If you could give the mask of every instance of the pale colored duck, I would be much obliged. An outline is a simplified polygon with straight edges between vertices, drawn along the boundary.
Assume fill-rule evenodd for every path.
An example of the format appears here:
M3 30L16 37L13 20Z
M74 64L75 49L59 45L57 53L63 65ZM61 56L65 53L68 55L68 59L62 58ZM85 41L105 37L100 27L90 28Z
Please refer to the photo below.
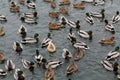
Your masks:
M33 1L29 0L27 0L26 4L27 2L26 6L27 5L28 8L36 9L36 5Z
M0 21L7 21L7 19L5 15L0 15Z
M112 23L116 23L116 22L120 21L120 16L119 11L116 11L116 16L115 14L112 18Z
M69 13L68 9L62 7L60 8L59 9L59 13L65 14L69 14Z
M14 42L13 48L15 52L16 51L18 54L19 52L19 56L22 51L23 51L23 47L22 44L18 42Z
M46 68L52 67L50 68L56 68L62 64L64 63L58 60L51 60L47 62L45 66L46 66Z
M82 1L90 3L95 1L93 0L83 0Z
M73 4L73 7L77 9L84 9L85 7L85 2L83 0L81 3L77 3Z
M5 35L5 31L4 27L1 27L0 30L0 36L1 36Z
M79 29L78 33L80 36L87 39L87 38L92 39L93 33L90 29L89 31L80 30Z
M82 59L84 55L84 51L82 49L78 48L76 53L74 55L74 60L77 61L81 59L81 57Z
M113 34L115 33L115 29L113 25L108 23L108 20L105 20L105 29L109 31Z
M99 0L95 2L94 1L94 6L102 5L105 4L105 0Z
M101 62L101 63L105 69L109 71L113 71L113 65L110 61L104 60L102 61Z
M104 44L109 44L107 45L111 44L114 44L115 42L115 37L113 35L112 37L100 40L99 39L99 43Z
M120 53L118 52L120 49L118 45L116 48L115 46L115 50L111 51L108 53L106 58L104 59L109 60L115 60L119 55L120 57Z
M52 41L49 41L47 48L47 51L51 53L57 52L56 51L56 47L53 43Z
M53 79L55 74L54 69L53 69L50 67L45 71L44 80L49 80Z
M29 44L38 43L39 41L39 37L38 39L39 35L40 34L36 33L35 32L34 37L27 37L22 40L21 43L25 44Z
M73 62L69 64L66 71L67 75L71 74L77 71L78 69L78 68L77 64L73 61Z
M7 74L7 72L6 72L2 69L0 69L0 76L6 76Z
M20 35L21 33L22 38L25 38L27 34L27 30L25 26L23 25L21 25L18 31L19 33Z
M62 53L62 57L65 59L69 59L73 57L72 56L71 52L68 51L68 49L64 48Z
M7 63L5 65L6 70L11 73L13 73L14 68L15 70L15 65L12 60L7 60Z
M86 21L92 25L93 23L94 25L94 21L92 17L89 13L86 13Z
M54 18L58 18L59 16L59 12L49 12L49 17Z
M24 68L29 69L33 74L34 72L34 68L35 66L34 62L31 61L31 62L25 59L22 59L22 63Z
M16 70L15 68L15 71L14 76L15 80L25 80L26 75L25 74L23 71L17 68Z
M0 52L0 63L4 62L5 60L5 56L3 52Z
M51 8L56 8L56 2L53 0L51 3Z
M25 4L25 0L18 0L20 4Z
M52 41L51 37L51 33L48 33L47 38L44 38L42 42L41 43L42 47L41 45L42 48L48 46L49 42Z
M60 7L62 5L70 5L71 1L70 3L70 0L61 0L59 3Z
M49 30L56 30L60 29L61 26L60 25L55 23L49 22L48 27L49 25Z

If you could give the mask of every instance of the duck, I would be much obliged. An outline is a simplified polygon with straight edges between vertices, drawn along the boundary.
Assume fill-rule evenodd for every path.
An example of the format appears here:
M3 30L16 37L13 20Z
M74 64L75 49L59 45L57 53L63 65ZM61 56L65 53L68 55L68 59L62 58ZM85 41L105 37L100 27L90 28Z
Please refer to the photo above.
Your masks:
M26 60L27 59L22 59L22 63L24 68L28 69L33 73L34 73L34 69L35 65L34 62Z
M108 23L108 20L105 20L105 29L109 31L113 34L115 34L115 29L113 25Z
M65 26L68 22L68 20L63 16L61 16L59 20L59 24L62 26Z
M77 71L78 69L78 68L77 64L73 61L73 62L69 64L66 70L67 75L71 74Z
M33 1L27 0L27 4L26 4L28 8L35 9L36 9L36 5Z
M69 14L69 10L66 8L63 7L59 8L59 13L66 14L68 15Z
M10 1L10 7L16 7L16 2L12 1Z
M87 38L92 39L93 33L90 29L89 31L80 30L79 29L78 33L80 36L86 39L89 39Z
M23 50L23 48L22 44L17 41L18 42L14 42L13 48L15 52L16 50L17 54L18 52L20 56L20 54Z
M62 64L63 64L63 62L58 60L51 60L47 62L45 66L47 67L45 68L49 68L50 67L55 69L56 68Z
M55 0L53 0L42 0L45 2L51 2Z
M25 74L23 71L18 68L16 69L15 70L14 76L15 80L25 80L26 75Z
M51 2L51 8L56 8L56 4L54 0Z
M6 72L2 69L0 69L0 76L6 76L7 74L7 72Z
M83 0L82 1L90 3L95 1L93 0Z
M69 50L65 48L63 50L62 56L64 59L68 59L72 58L72 56L71 52L67 51Z
M67 23L70 27L75 28L76 28L76 23L70 20L67 20Z
M72 32L72 28L70 28L67 38L71 41L72 41L72 38L76 38L75 34Z
M112 37L105 39L99 40L99 43L109 45L110 44L114 44L115 42L115 37L113 35Z
M43 58L44 57L40 54L38 49L36 49L36 55L34 56L34 60L37 64L41 64Z
M4 36L5 35L5 31L4 27L1 27L0 30L0 36Z
M22 38L25 38L27 34L27 30L25 26L23 25L21 25L18 31L19 33L20 35L21 33Z
M118 52L120 49L118 45L117 47L116 45L115 50L111 51L108 53L106 58L104 59L109 60L115 60L119 55L120 57L120 53Z
M19 13L20 11L20 6L16 6L14 7L10 7L10 12L15 13Z
M5 60L5 56L3 52L0 52L0 63L3 63Z
M81 57L82 59L84 55L84 51L82 49L78 48L76 53L74 55L74 61L77 61L81 59Z
M21 41L22 44L29 44L38 43L39 41L39 37L38 39L39 35L40 34L36 33L35 32L34 37L27 37L22 40Z
M70 5L71 1L70 3L70 0L63 0L59 2L59 6L66 5Z
M52 41L49 41L47 48L47 51L51 53L57 52L56 51L56 47L53 43Z
M102 60L101 63L105 69L109 71L113 71L113 65L110 61L106 60Z
M49 25L49 30L59 30L61 26L60 25L55 23L49 22L48 27Z
M85 9L85 2L83 0L81 3L77 3L73 4L73 7L77 9Z
M7 19L5 15L0 15L0 21L7 21Z
M45 72L44 76L44 80L50 80L54 78L55 73L53 68L49 67Z
M86 13L86 21L92 25L94 24L94 21L92 17L89 13Z
M13 73L14 68L15 70L15 65L12 60L7 60L6 64L5 65L6 70L11 73Z
M18 0L19 2L19 3L24 5L25 4L25 0Z
M116 16L115 14L112 18L112 23L116 23L116 22L120 21L120 16L119 11L116 11Z
M94 1L94 6L102 5L105 4L105 0L99 0L95 2Z
M24 13L25 17L30 18L37 18L38 14L37 11L33 11L35 12Z
M48 16L49 14L49 17L54 18L58 18L59 16L59 12L49 12Z

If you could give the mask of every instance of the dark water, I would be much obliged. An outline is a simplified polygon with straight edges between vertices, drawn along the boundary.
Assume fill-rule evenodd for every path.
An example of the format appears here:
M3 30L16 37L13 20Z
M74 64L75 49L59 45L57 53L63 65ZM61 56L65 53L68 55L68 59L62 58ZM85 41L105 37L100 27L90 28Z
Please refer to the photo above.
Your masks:
M50 4L48 3L43 2L43 0L36 0L37 10L39 15L38 24L36 25L32 25L24 23L21 22L17 13L10 13L9 8L9 4L8 0L0 0L0 14L4 14L7 18L8 21L5 23L0 23L0 27L4 25L6 33L4 37L0 37L0 50L6 53L5 54L6 59L12 59L16 65L16 68L19 68L26 72L26 76L27 74L26 80L43 80L44 76L44 70L40 67L35 68L35 73L33 76L28 70L24 69L21 63L21 58L33 61L35 50L37 47L39 49L41 54L49 60L53 60L55 59L59 60L63 60L61 55L62 51L63 48L67 48L73 54L75 53L75 49L73 47L67 39L67 35L69 31L69 27L62 29L58 31L51 31L52 35L53 41L57 48L57 53L56 51L52 57L51 57L45 48L41 50L41 46L39 42L39 44L34 44L29 46L23 45L24 49L20 58L13 50L12 46L13 46L14 41L20 41L21 39L20 35L17 33L20 26L22 24L26 27L28 32L26 36L32 36L37 32L41 35L40 38L40 43L46 36L47 38L47 33L50 32L48 28L48 23L51 22L56 22L56 20L49 17L48 18L48 13L51 11L56 11L58 10L60 6L59 6L55 9L50 8ZM63 6L69 9L69 16L67 15L63 15L67 18L73 21L80 20L81 24L81 29L84 30L92 30L94 34L93 39L92 41L86 40L79 37L75 29L74 32L76 35L78 40L80 40L86 43L90 48L90 49L85 51L85 56L79 61L75 63L77 63L79 68L77 72L72 75L67 77L65 73L65 71L69 63L65 63L59 67L55 70L55 75L54 80L68 80L66 79L70 78L73 80L117 80L112 72L106 71L100 63L100 61L104 59L108 52L114 49L115 46L120 46L120 30L119 25L120 27L120 22L113 24L115 26L116 34L115 32L116 44L112 45L103 46L98 43L98 40L103 39L103 38L112 36L112 34L111 33L106 31L104 27L104 22L100 22L100 20L96 18L94 19L96 24L92 25L91 25L85 21L85 13L88 12L97 11L99 12L103 7L106 11L105 12L106 17L110 22L112 17L118 9L120 12L120 0L113 0L113 2L111 5L111 0L106 0L106 1L105 5L99 6L94 6L90 3L86 3L86 7L84 10L74 9L72 5L72 3L79 2L82 0L71 0L71 5L67 6ZM15 0L21 8L21 12L31 12L32 10L33 9L28 9L25 5L21 5ZM1 80L14 80L14 78L12 74L9 74L4 78ZM0 64L0 68L4 69L4 64ZM57 4L60 0L56 0Z

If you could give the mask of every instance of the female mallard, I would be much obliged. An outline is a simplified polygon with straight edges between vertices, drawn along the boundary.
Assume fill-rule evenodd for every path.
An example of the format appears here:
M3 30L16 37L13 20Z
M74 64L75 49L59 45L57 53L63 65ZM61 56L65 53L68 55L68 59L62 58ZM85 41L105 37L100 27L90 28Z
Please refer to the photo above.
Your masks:
M106 55L108 56L104 59L109 60L113 60L117 58L119 55L120 57L120 53L118 52L120 49L118 45L116 48L115 46L115 50L111 51Z
M56 52L56 47L52 42L51 40L48 44L47 49L48 52L52 53Z
M82 0L82 1L90 3L90 2L94 2L94 0Z
M115 23L119 21L120 21L120 16L119 11L116 11L116 16L115 14L112 18L112 22Z
M59 16L59 12L49 12L48 16L49 14L49 17L54 18L58 18Z
M24 59L22 59L22 63L24 68L28 69L33 73L34 73L34 69L35 65L34 63Z
M2 51L1 53L0 51L0 63L4 62L5 60L5 56Z
M83 1L80 3L73 4L73 7L77 9L84 9L85 7L85 2Z
M61 26L58 24L49 22L49 29L52 30L56 30L60 29Z
M50 68L55 68L64 63L58 60L50 60L52 61L48 61L45 66L46 66L46 68L52 67Z
M86 21L92 25L94 24L94 21L92 17L89 13L86 13Z
M2 69L0 69L0 76L6 76L7 74L7 72L6 72Z
M67 50L69 49L64 48L63 50L62 57L66 59L68 59L72 58L72 54Z
M24 38L25 38L27 34L27 30L24 25L21 25L18 31L21 35L23 39Z
M71 74L77 71L78 69L78 67L76 63L75 62L71 62L73 63L69 64L66 71L67 75Z
M51 8L56 8L56 4L54 0L51 2Z
M36 4L33 2L29 0L27 0L27 4L26 4L28 8L36 9L34 8L36 8Z
M39 64L40 64L43 58L44 57L40 54L38 48L36 51L36 55L34 57L35 62Z
M42 0L45 2L53 2L55 0Z
M1 27L0 30L0 36L1 36L5 35L5 31L4 27Z
M19 3L24 5L25 1L26 0L18 0L19 2Z
M76 38L75 34L72 32L72 28L70 28L67 38L71 41L72 41L72 38Z
M63 0L59 2L60 7L62 5L69 5L71 3L70 0Z
M115 42L115 37L113 36L110 38L99 40L99 43L104 44L109 44L107 45L111 44L114 44Z
M105 4L105 0L99 0L95 2L94 1L94 6L101 5Z
M19 69L15 69L15 71L14 76L15 80L25 80L25 73Z
M113 25L108 23L108 20L105 20L105 29L109 31L113 34L115 33L115 30Z
M101 60L101 64L105 67L104 68L110 71L113 71L113 65L110 61L104 60L102 62Z
M62 7L60 8L59 9L59 13L65 14L69 14L69 10L66 8Z
M44 80L50 80L54 78L54 73L55 75L54 69L53 69L50 67L45 71Z
M11 74L15 68L15 65L12 60L7 60L7 63L5 65L6 70L8 70Z
M14 42L13 48L18 54L19 52L19 56L20 54L23 50L23 45L22 47L21 43L17 42Z
M77 61L81 59L84 55L84 51L82 49L78 48L76 53L74 55L74 60Z
M0 21L7 21L6 16L4 15L0 15Z
M21 43L25 44L29 44L38 43L39 41L39 37L38 39L39 35L40 34L36 33L35 32L34 37L27 37L22 40Z

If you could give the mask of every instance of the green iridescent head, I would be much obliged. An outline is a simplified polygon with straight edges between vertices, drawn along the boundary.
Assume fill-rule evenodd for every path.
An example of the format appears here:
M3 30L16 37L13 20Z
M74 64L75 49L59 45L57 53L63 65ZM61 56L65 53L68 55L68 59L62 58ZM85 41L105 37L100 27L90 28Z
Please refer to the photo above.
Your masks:
M104 13L105 11L105 9L101 9L101 13Z
M34 65L34 61L33 63L31 60L30 65Z
M34 34L34 38L36 38L40 35L37 33L36 33Z
M43 57L42 62L46 63L47 61L48 60L44 58Z
M17 72L19 76L23 74L23 71L19 71Z
M16 46L20 46L20 43L16 42Z
M80 23L80 21L78 19L76 23Z
M115 51L118 51L120 49L118 45L116 48L115 46Z
M39 50L37 48L36 53L36 55L39 55Z
M88 34L92 34L92 31L90 30L89 29Z
M88 16L90 16L90 14L88 13L85 14Z
M69 53L70 52L66 51L66 55L69 55Z
M62 17L62 21L65 21L65 19L66 18Z
M50 38L51 37L51 33L48 33L47 37Z

